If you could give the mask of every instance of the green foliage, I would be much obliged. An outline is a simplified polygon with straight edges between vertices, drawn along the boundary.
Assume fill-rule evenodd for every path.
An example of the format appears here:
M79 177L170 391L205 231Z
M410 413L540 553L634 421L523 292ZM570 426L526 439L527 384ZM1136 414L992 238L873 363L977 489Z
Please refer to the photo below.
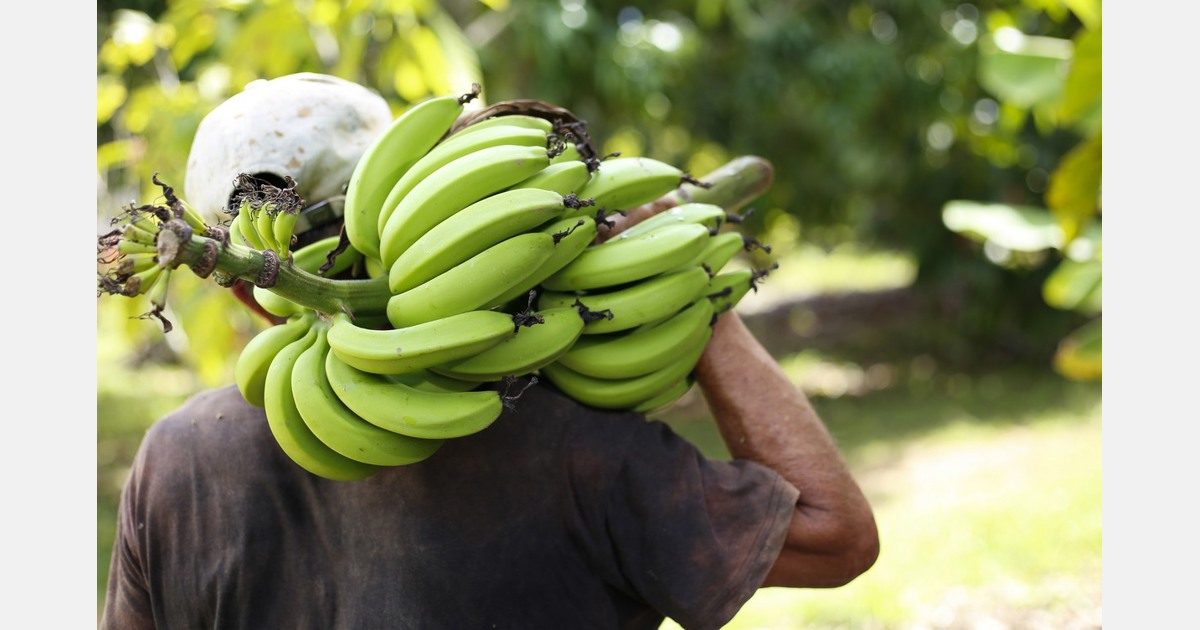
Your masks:
M161 200L161 189L151 181L154 173L182 194L191 140L204 115L252 80L305 71L333 74L368 85L380 92L397 111L431 95L462 89L479 80L478 59L453 21L435 3L416 1L362 1L347 3L207 2L170 0L160 3L102 3L99 19L100 38L97 59L97 161L100 185L97 222L102 231L131 199L140 204ZM169 317L175 325L168 348L195 371L203 387L228 382L233 360L248 334L264 325L214 282L178 273L169 293ZM119 333L102 328L99 332L126 335L135 348L161 342L161 328L136 318ZM98 301L98 308L136 317L149 310L144 301L110 297Z
M893 374L891 386L861 395L811 395L874 509L883 547L875 567L846 586L830 590L760 589L727 625L728 629L969 627L984 614L1012 628L1083 626L1065 619L1100 607L1101 549L1101 384L1056 380L1048 369L958 374L914 359L912 368ZM711 457L729 458L715 424L697 408L678 406L660 413L661 419ZM792 382L814 382L822 368L815 366ZM668 620L662 630L680 628Z
M1049 175L1076 137L1051 131L1098 121L1098 108L1080 93L1098 93L1099 38L1078 40L1066 103L1058 114L1027 110L994 94L980 78L978 54L1003 26L1041 41L1072 38L1083 19L1099 18L1098 3L1050 1L961 3L957 0L912 0L881 5L857 1L822 3L745 0L670 1L640 8L622 3L570 1L367 0L339 3L128 1L100 4L97 103L100 219L113 215L127 200L151 201L161 193L149 180L154 171L176 187L183 181L190 138L204 114L253 79L300 71L325 71L378 89L398 113L410 103L483 79L485 101L533 97L566 107L587 120L604 151L646 155L679 164L698 176L738 154L763 155L775 164L778 176L746 228L763 233L788 216L803 243L829 248L853 240L864 247L910 251L920 267L917 279L933 296L957 286L995 286L1003 270L972 266L953 234L941 228L939 209L946 199L991 199L1038 207L1051 184ZM972 294L955 328L973 343L987 344L998 333L993 315L1005 297L997 292ZM1003 307L1025 321L1046 318L1045 303L1027 302ZM1063 194L1061 216L1076 216L1085 199ZM193 297L173 292L172 301L190 301ZM204 284L197 292L221 290Z
M1010 261L1012 252L1036 253L1050 248L1057 252L1057 265L1045 280L1042 293L1046 303L1054 308L1076 311L1096 318L1062 338L1053 365L1066 377L1091 380L1101 377L1101 239L1100 235L1102 151L1100 118L1101 98L1101 34L1097 3L1094 14L1090 2L1071 3L1086 24L1072 39L1029 37L1006 25L987 37L991 45L981 48L980 81L1006 103L1034 113L1048 124L1047 134L1061 127L1069 127L1079 134L1077 144L1064 154L1050 173L1043 206L1019 206L1012 204L982 204L956 200L943 205L943 221L948 228L984 244L984 254L996 262Z

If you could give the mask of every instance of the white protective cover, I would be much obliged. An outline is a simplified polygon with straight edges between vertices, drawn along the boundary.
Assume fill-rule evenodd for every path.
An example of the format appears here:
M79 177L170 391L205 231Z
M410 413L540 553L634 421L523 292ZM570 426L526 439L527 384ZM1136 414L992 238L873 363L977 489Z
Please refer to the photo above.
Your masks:
M268 80L256 80L212 110L199 124L189 154L183 196L211 224L228 220L226 209L238 174L290 176L297 182L295 192L309 205L343 192L357 162L370 143L390 126L394 118L385 99L363 86L334 76L312 73L299 73Z

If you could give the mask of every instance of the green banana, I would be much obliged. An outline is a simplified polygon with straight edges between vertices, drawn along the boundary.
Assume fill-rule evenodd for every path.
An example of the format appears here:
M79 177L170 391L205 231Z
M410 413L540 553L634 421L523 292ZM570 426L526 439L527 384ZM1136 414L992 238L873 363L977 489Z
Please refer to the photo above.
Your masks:
M702 250L692 259L681 266L701 265L706 266L713 274L717 273L736 256L738 252L745 250L745 238L741 233L734 231L724 231L712 236Z
M561 162L553 162L545 168L513 186L513 188L539 188L553 191L565 196L572 193L577 193L580 188L589 181L591 174L584 162L578 160Z
M423 283L389 298L386 311L388 319L397 328L404 328L478 309L487 309L499 305L501 296L519 288L526 292L535 286L528 278L554 253L555 244L552 236L543 232L527 232L505 239Z
M486 390L450 393L424 391L390 380L385 376L361 371L344 362L331 352L326 357L325 368L331 387L342 403L362 419L386 431L414 438L440 440L462 437L476 433L491 425L503 410L503 402L496 390Z
M719 315L733 309L751 290L756 290L757 284L766 273L748 268L742 268L718 274L711 279L704 293L714 305L714 314Z
M136 273L145 271L159 265L155 254L124 254L116 264L113 270L117 275L127 276Z
M456 212L477 201L508 188L547 166L549 158L545 147L533 147L514 145L502 145L483 149L449 162L418 183L400 200L380 234L380 256L388 269L408 247L431 228Z
M361 370L381 374L396 374L416 371L468 357L487 349L516 334L516 326L511 315L497 311L472 311L406 328L382 329L364 328L353 323L347 315L340 313L333 316L328 336L328 343L341 360Z
M268 288L253 285L252 292L255 302L273 316L286 318L309 311L306 307L278 295Z
M336 256L331 267L322 274L320 270L325 264L329 255L338 245L340 241L340 236L329 236L306 245L292 252L292 264L303 271L328 277L333 277L351 267L359 260L363 258L362 253L352 247L348 247Z
M226 227L228 234L228 241L245 246L249 246L249 243L241 232L241 221L237 218L240 216L240 212L232 217Z
M166 308L167 289L169 280L174 268L170 267L159 267L160 270L154 279L150 282L149 286L142 291L146 296L148 300L159 313Z
M256 209L256 213L252 216L254 229L258 237L259 241L263 244L264 248L273 250L279 255L281 247L275 238L274 231L274 224L275 216L279 213L273 204L264 204Z
M686 355L676 362L649 374L625 379L600 379L580 374L557 362L543 367L540 372L553 384L569 396L584 404L603 409L629 409L661 395L673 387L693 370L712 334L712 328L707 328L704 336L688 349Z
M427 368L413 371L395 374L386 374L380 375L394 382L400 383L419 390L430 392L442 392L446 393L471 391L478 388L480 383L472 381L467 381L434 373Z
M312 327L314 317L301 315L293 317L284 323L269 327L259 332L246 343L239 354L234 367L234 380L244 399L251 404L259 407L263 407L264 388L268 370L274 358L284 347L302 337Z
M156 263L148 268L135 272L127 277L124 281L124 285L123 294L130 297L147 293L161 275L164 270L164 268Z
M121 227L120 231L122 238L135 242L151 246L156 246L156 236L157 232L151 232L142 228L135 224L129 223Z
M389 192L381 207L378 219L378 230L382 233L389 218L400 201L420 182L433 174L436 170L457 159L487 148L499 146L547 147L547 134L538 130L517 126L492 126L485 129L466 134L456 134L441 142L415 163L395 184Z
M559 271L542 281L542 286L552 291L580 291L598 289L630 283L667 271L678 268L701 252L710 238L709 229L702 225L687 223L678 225L668 224L628 239L607 241L590 246Z
M646 233L665 225L690 223L701 224L713 230L719 229L727 219L728 215L724 209L717 205L713 204L693 202L681 204L665 210L627 228L608 240L617 241L632 238Z
M507 114L484 119L475 122L462 128L448 138L453 138L500 126L514 126L537 130L549 135L553 128L553 123L547 119L535 116L523 114Z
M591 293L565 292L545 292L538 298L538 308L542 310L579 303L596 317L585 324L584 334L598 334L630 329L666 318L695 301L708 284L709 276L701 266L668 272L611 291Z
M237 215L233 220L232 224L236 224L236 233L242 240L244 244L256 250L262 251L268 249L259 235L255 226L255 221L256 213L262 210L255 210L248 201L242 201Z
M564 366L584 375L608 379L631 378L659 370L681 359L705 334L705 329L710 327L714 311L713 304L707 299L699 298L686 308L661 322L622 332L584 336L557 360Z
M272 225L272 234L275 244L280 248L277 252L281 258L286 260L291 249L291 245L294 234L294 229L299 216L299 209L291 209L291 211L283 210L277 212Z
M353 170L347 186L344 207L344 230L353 247L368 257L378 258L380 254L379 214L391 189L410 167L431 150L451 127L463 110L463 105L479 94L477 90L471 94L460 96L443 96L431 98L414 105L397 117L388 128L367 147Z
M679 187L686 179L686 174L679 168L661 161L644 157L617 157L601 161L591 178L577 193L581 199L593 199L597 208L602 208L608 211L628 210L655 200Z
M572 142L570 138L563 138L564 145L560 153L551 159L551 164L578 162L583 163L582 157L576 145Z
M157 254L157 246L139 242L125 238L121 238L117 244L117 249L120 254Z
M510 376L520 376L530 373L555 360L570 349L582 333L584 322L575 308L562 307L534 313L543 319L540 323L519 330L517 334L478 354L458 361L434 366L428 369L436 373L462 380L482 382L498 380Z
M593 218L588 216L556 220L539 231L552 236L556 241L553 252L530 276L526 281L514 286L496 300L496 304L504 304L524 298L528 295L530 287L536 287L540 282L554 273L573 260L593 242L597 234L597 227Z
M648 414L660 410L677 401L690 390L694 383L694 378L688 376L680 380L660 393L645 400L633 406L631 410L639 413Z
M533 188L504 191L475 202L436 225L418 239L396 259L389 271L389 288L394 293L401 293L432 279L456 265L500 242L555 219L565 210L563 196L555 192Z
M414 438L389 431L373 425L357 415L338 398L329 380L326 369L327 355L331 352L327 337L327 326L317 326L316 340L297 357L292 371L291 380L295 405L305 424L320 441L343 456L356 461L377 466L395 466L413 464L427 459L443 444L443 440Z
M366 478L379 471L380 467L356 461L343 456L321 442L306 425L295 404L292 385L292 371L298 357L316 341L317 329L311 327L304 336L284 347L273 359L266 377L264 404L268 425L273 436L283 451L292 461L312 474L331 480L348 481Z

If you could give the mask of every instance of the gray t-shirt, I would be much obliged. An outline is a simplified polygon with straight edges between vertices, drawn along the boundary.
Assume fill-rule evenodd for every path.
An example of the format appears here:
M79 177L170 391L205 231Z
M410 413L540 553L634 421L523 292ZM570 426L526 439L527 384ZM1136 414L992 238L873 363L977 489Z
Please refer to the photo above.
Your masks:
M657 628L667 615L685 628L720 628L759 587L782 546L799 492L772 470L749 461L710 461L663 424L633 413L604 412L579 405L550 386L532 386L492 426L474 435L447 441L428 461L389 469L357 482L324 481L295 465L274 442L262 410L245 402L233 386L200 394L149 428L122 495L102 629L170 628L311 629L518 629Z

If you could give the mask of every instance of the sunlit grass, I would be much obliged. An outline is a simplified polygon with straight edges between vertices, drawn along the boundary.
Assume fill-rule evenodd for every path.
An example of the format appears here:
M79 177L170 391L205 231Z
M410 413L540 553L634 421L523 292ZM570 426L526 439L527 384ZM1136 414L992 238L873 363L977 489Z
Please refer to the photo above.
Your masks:
M1027 394L1028 406L1001 406L1003 417L972 412L977 401L964 397L959 405L941 408L909 402L910 412L925 412L927 424L920 432L901 430L902 439L889 439L882 429L877 440L846 424L858 423L857 416L886 414L891 396L817 401L875 509L882 542L881 558L869 572L843 588L827 590L769 588L758 591L727 627L731 630L813 628L889 629L952 627L1033 627L1062 628L1067 619L1089 618L1099 625L1101 564L1101 422L1099 389L1073 387L1048 379L1031 386L1006 376L993 386L1008 396ZM711 423L676 421L689 436L715 453ZM668 620L664 629L679 628Z

